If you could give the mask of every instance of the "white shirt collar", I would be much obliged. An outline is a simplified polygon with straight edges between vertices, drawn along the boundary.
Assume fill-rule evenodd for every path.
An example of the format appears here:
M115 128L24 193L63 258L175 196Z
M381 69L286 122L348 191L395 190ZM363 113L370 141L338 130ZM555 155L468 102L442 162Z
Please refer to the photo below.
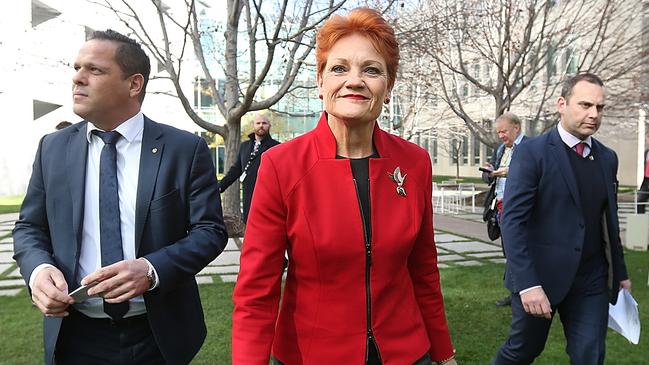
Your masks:
M568 147L572 148L579 143L583 142L587 144L589 148L592 148L592 139L590 135L583 141L566 131L561 125L561 123L557 123L557 129L562 140Z
M523 132L519 133L513 144L515 146L519 145L521 142L524 136Z
M129 143L133 141L143 129L144 119L143 113L140 111L133 116L122 123L116 128L114 130L120 133L124 138ZM91 132L94 130L102 130L98 128L92 123L88 121L87 126L87 139L90 144L91 142Z

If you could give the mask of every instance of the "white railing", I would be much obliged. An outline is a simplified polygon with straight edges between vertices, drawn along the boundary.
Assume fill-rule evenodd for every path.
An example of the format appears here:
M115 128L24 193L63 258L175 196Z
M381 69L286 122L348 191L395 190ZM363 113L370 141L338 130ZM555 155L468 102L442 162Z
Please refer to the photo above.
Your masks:
M638 209L643 206L645 209L645 214L649 214L649 202L638 202L639 195L638 191L632 191L634 192L620 194L626 196L633 194L633 200L625 199L630 201L618 201L618 216L620 228L621 232L626 230L627 219L629 215L633 215L637 213Z
M462 212L470 211L472 213L476 213L475 202L475 197L478 193L475 188L475 184L471 183L457 183L449 181L445 181L439 184L433 182L433 208L435 213L439 213L458 214ZM467 203L467 200L470 200L470 207Z

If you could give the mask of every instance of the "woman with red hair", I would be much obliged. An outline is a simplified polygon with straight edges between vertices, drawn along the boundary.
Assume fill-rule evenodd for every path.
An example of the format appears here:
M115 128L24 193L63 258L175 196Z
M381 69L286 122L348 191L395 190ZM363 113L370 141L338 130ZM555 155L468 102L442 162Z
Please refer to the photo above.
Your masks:
M397 72L399 52L393 29L375 10L359 7L345 16L334 16L327 20L317 35L317 84L325 109L315 130L267 151L263 156L245 235L238 279L233 296L232 360L235 365L248 364L268 365L271 350L277 364L367 364L456 364L445 317L432 224L432 175L430 159L426 151L379 128L377 121L384 103L388 103ZM281 292L282 271L285 250L290 256L283 296Z

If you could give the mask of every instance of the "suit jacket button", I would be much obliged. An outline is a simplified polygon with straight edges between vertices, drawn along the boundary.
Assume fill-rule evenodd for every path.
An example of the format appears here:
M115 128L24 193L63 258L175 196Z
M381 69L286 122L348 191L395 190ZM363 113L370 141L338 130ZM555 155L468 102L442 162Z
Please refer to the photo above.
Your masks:
M580 252L581 252L581 248L579 247L575 247L575 251Z
M582 223L580 223L579 226L580 228L584 228L584 224Z

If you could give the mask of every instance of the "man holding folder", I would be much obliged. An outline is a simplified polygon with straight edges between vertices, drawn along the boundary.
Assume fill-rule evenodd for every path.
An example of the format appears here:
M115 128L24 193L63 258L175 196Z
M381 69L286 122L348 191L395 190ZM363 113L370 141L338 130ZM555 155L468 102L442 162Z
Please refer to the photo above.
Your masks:
M573 364L604 364L609 302L615 303L620 288L631 288L619 236L616 193L618 160L614 152L592 137L600 126L605 99L603 83L596 75L585 73L574 76L565 82L557 103L560 121L556 128L519 146L509 169L508 182L505 188L507 203L502 222L502 234L507 250L505 285L512 293L512 322L509 336L497 353L494 364L530 364L543 350L554 314L558 312L562 322L567 343L566 350Z

